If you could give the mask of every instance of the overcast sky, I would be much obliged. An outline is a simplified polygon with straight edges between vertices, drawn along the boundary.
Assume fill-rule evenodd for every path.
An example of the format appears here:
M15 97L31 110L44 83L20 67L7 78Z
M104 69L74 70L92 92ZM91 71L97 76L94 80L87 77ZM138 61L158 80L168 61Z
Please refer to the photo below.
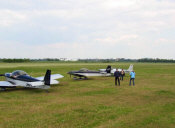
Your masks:
M124 58L142 58L146 57L153 58L160 58L175 59L175 0L0 0L0 58L63 58Z

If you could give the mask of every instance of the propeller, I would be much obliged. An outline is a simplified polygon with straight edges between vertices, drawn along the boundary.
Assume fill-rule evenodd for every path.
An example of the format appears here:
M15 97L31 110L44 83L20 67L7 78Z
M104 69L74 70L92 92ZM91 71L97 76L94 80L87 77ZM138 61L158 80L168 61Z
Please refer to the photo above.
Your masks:
M70 75L70 79L71 78L71 74L72 76L71 72L66 73Z

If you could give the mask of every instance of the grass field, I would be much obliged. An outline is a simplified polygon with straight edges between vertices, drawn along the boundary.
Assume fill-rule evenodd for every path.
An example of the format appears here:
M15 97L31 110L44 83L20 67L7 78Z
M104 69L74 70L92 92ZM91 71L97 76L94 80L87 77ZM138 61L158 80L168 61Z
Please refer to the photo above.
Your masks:
M107 63L34 63L12 64L0 63L0 73L11 72L18 69L23 70L33 76L41 76L45 74L46 69L51 69L53 74L58 72L66 77L59 79L60 83L59 85L53 85L47 94L46 90L34 89L26 89L22 88L10 89L0 93L0 128L57 128L90 128L94 127L101 128L175 128L175 64L163 64L159 63L155 64L143 63L135 63L134 67L136 74L136 86L129 86L129 75L126 76L119 87L114 86L114 77L93 77L87 80L74 80L67 75L66 73L71 70L77 70L84 67L89 69L96 70L102 68L106 68ZM128 68L131 63L112 63L111 65L114 67ZM3 76L0 80L4 80Z

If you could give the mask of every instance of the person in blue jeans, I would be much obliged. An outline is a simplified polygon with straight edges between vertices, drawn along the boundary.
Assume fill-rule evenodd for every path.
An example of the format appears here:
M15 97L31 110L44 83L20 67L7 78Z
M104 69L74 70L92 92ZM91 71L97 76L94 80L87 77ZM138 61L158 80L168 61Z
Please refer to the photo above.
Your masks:
M133 71L131 72L130 73L130 81L129 85L131 86L131 81L133 81L133 86L136 84L134 83L135 77L135 72Z
M120 87L120 73L117 68L115 72L114 71L115 82L115 86L117 86L117 80Z

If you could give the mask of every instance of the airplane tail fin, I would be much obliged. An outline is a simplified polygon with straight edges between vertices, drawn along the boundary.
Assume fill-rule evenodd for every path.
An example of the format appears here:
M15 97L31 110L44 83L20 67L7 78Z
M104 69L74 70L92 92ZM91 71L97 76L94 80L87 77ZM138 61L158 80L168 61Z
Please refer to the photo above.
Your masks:
M133 64L130 64L129 69L128 67L128 71L131 71L129 72L133 71Z
M44 82L45 85L50 85L50 82L51 70L47 70L45 75L44 80L45 84Z
M108 73L111 73L111 66L109 64L106 69L107 74Z

